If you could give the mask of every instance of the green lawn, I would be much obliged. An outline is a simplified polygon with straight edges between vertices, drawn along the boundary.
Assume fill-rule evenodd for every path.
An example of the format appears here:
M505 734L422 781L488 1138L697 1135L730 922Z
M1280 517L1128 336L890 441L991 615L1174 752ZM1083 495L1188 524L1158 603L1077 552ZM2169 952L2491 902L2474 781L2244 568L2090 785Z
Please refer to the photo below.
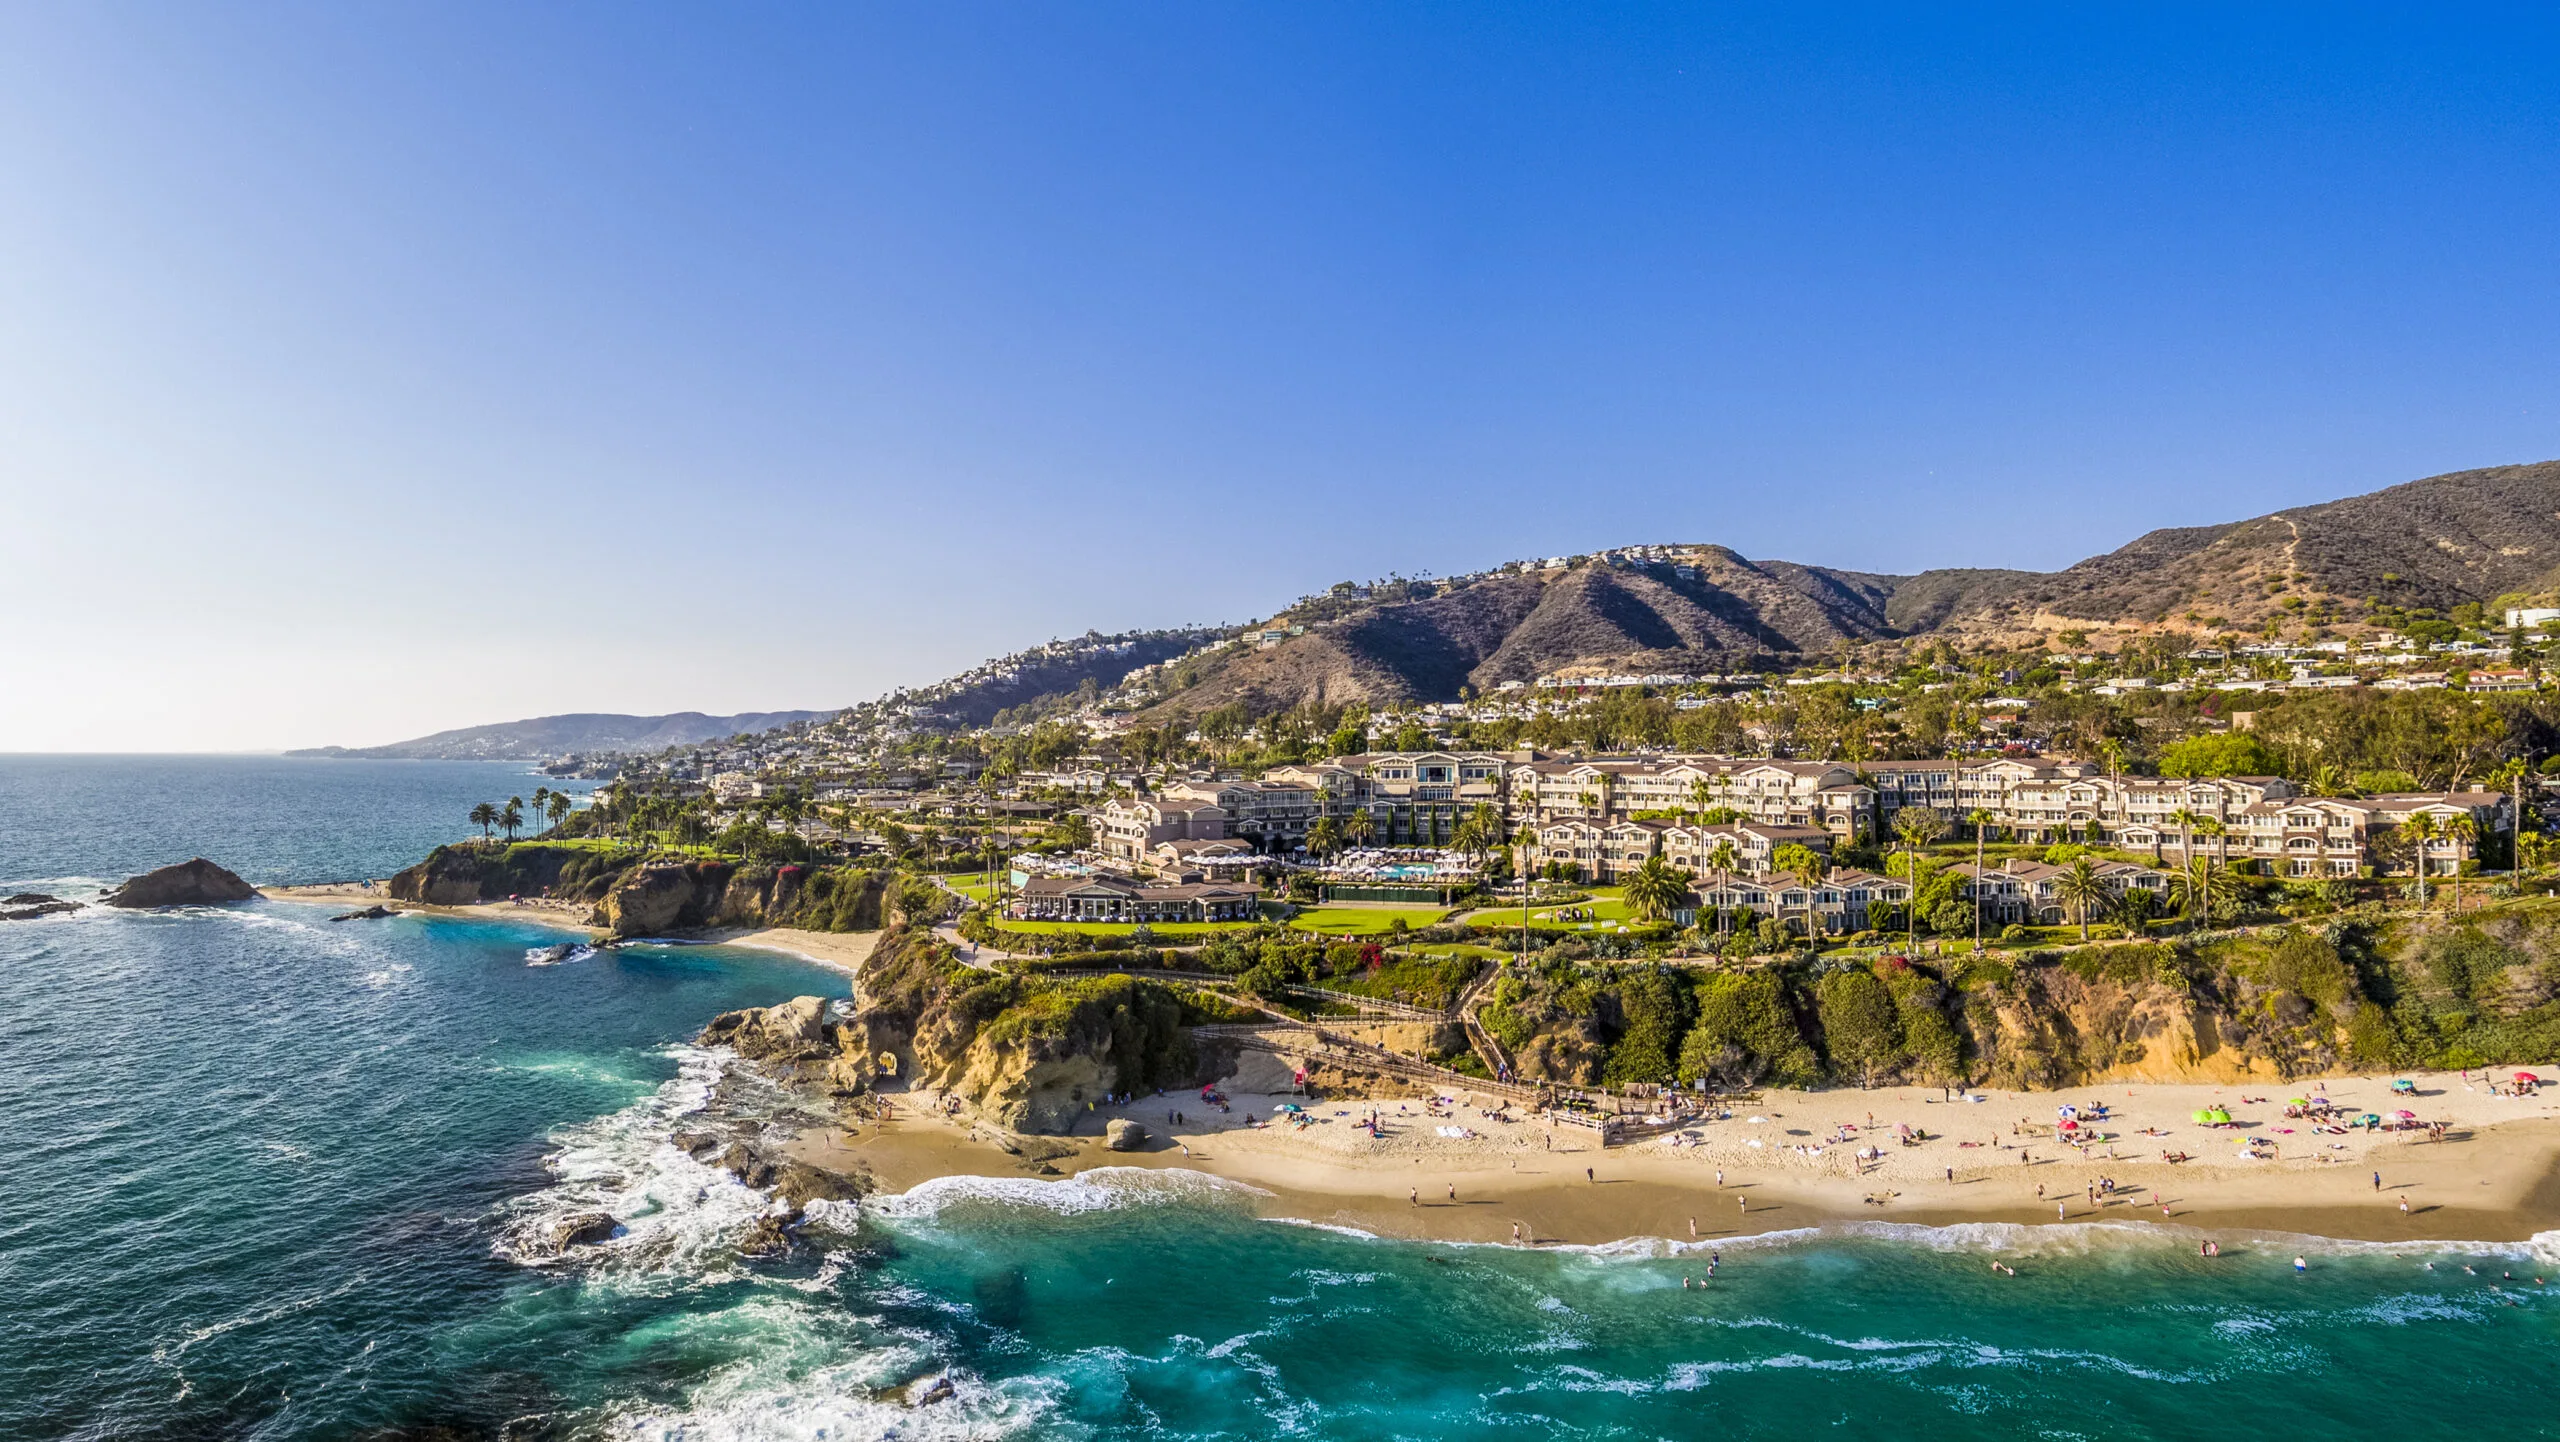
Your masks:
M1391 932L1395 920L1402 919L1408 928L1417 930L1437 923L1449 914L1445 908L1382 908L1339 906L1316 906L1303 909L1287 923L1291 928L1331 935L1371 935Z
M993 898L994 888L988 881L964 879L952 876L942 878L950 889L975 901L986 902Z

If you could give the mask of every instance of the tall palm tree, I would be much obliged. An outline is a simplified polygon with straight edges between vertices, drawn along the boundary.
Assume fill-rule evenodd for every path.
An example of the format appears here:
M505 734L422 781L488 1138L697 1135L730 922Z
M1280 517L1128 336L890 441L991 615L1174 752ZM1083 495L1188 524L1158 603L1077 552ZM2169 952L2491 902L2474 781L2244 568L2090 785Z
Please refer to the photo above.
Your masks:
M475 804L468 816L470 823L482 826L484 834L484 845L490 838L490 831L498 822L500 814L495 806L487 802Z
M2089 925L2091 913L2104 905L2108 897L2108 888L2091 860L2084 856L2074 859L2056 880L2057 894L2078 921L2081 942L2089 941Z
M2181 806L2169 818L2181 830L2181 864L2185 871L2192 873L2195 869L2197 861L2194 844L2196 827L2208 819L2190 808ZM2188 916L2189 930L2193 929L2193 916L2191 910Z
M1731 872L1739 866L1739 853L1732 839L1721 839L1705 858L1705 864L1717 874L1720 894L1729 889ZM1719 904L1718 926L1720 933L1728 928L1730 918L1725 914L1727 909Z
M515 839L515 833L523 825L524 805L522 798L511 796L500 813L499 821L511 842Z
M1917 872L1917 854L1919 849L1941 837L1946 831L1946 818L1931 807L1906 807L1895 813L1894 829L1906 848L1906 883L1909 889L1907 912L1908 947L1916 952L1916 933L1919 896L1919 878Z
M1375 831L1375 818L1366 808L1350 812L1341 822L1340 832L1354 846L1364 844Z
M573 808L572 800L566 793L555 791L550 794L547 805L547 810L554 829L559 827Z
M2453 876L2453 911L2458 917L2461 907L2461 850L2476 843L2480 831L2476 822L2467 814L2450 818L2441 825L2440 832L2445 838L2456 843L2455 870Z
M2429 867L2428 847L2439 832L2434 818L2428 813L2421 812L2411 816L2401 827L2401 833L2411 846L2419 893L2419 906L2423 910L2427 904L2427 875Z
M1807 918L1809 939L1819 942L1823 935L1819 907L1819 891L1829 871L1828 863L1817 853L1808 851L1808 855L1799 859L1794 872L1807 891Z
M532 794L530 809L530 814L537 823L545 816L552 793L547 786L538 786Z
M1320 859L1340 849L1341 829L1332 817L1321 817L1310 827L1306 841L1307 849Z
M1692 804L1691 816L1693 820L1703 815L1714 801L1714 789L1706 777L1696 777L1691 783L1689 797Z
M1687 874L1672 867L1660 856L1648 857L1627 876L1623 893L1630 910L1641 921L1658 921L1676 908L1688 893L1690 879Z
M1965 818L1976 834L1976 854L1973 881L1974 902L1976 914L1975 939L1975 952L1981 952L1983 942L1983 898L1984 844L1988 829L1997 821L1996 815L1987 809L1976 808Z

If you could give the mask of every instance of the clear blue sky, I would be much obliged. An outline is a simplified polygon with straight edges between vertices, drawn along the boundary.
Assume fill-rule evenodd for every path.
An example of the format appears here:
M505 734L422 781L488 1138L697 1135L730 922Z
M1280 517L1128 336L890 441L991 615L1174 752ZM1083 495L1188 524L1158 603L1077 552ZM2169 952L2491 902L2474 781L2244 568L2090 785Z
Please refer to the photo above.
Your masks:
M1874 570L2069 563L2156 525L2220 521L2467 466L2558 456L2559 54L2542 15L2303 9L1511 6L21 5L0 8L0 609L0 749L221 748L379 742L440 727L567 710L753 709L841 704L1061 633L1258 616L1329 581L1665 538Z

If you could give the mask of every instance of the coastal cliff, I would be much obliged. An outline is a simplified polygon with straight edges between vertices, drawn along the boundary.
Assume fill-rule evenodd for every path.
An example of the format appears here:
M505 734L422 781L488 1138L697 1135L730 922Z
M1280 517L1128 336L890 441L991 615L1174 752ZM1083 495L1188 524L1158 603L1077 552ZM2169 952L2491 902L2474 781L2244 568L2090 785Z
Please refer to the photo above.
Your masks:
M2268 1081L2347 1070L2549 1064L2560 1052L2560 906L2516 904L2458 923L2442 918L2292 927L2231 935L1932 960L1778 962L1742 972L1550 962L1498 981L1481 1018L1527 1078L1581 1086L1667 1079L1723 1085L1920 1084L2052 1089L2115 1081L2170 1083Z
M388 890L395 900L432 905L465 905L517 896L546 896L593 904L592 923L622 937L660 935L707 928L784 926L846 933L880 928L889 875L875 869L652 859L639 850L572 842L521 842L495 846L440 846L421 862L392 876Z
M981 1118L1010 1130L1028 1133L1067 1133L1105 1093L1189 1087L1208 1079L1189 1027L1233 1018L1225 1004L1212 996L1125 975L1065 980L971 969L928 931L900 928L885 939L856 977L861 1006L846 1016L815 997L716 1018L700 1036L705 1045L726 1045L804 1085L833 1090L862 1090L885 1071L958 1098Z

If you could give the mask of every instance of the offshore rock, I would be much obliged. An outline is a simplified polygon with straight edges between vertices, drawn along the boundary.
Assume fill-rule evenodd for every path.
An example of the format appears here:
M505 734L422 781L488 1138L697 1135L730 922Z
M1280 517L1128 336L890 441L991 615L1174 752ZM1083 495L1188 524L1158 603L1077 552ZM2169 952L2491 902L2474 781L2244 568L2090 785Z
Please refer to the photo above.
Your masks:
M0 900L0 921L28 920L47 915L79 910L85 903L64 900L42 893L22 893Z
M554 1225L549 1236L552 1251L556 1253L566 1252L572 1247L598 1244L610 1239L619 1226L615 1218L606 1213L585 1213L572 1216Z
M812 995L799 997L773 1007L733 1011L716 1016L699 1035L701 1045L727 1045L745 1059L756 1061L824 1060L834 1055L836 1048L830 1043L825 1025L827 998Z
M395 911L378 904L363 909L337 915L330 918L331 922L339 922L355 920L388 918L397 915Z
M262 893L234 873L200 857L136 877L103 899L105 905L133 909L228 903L260 898Z

